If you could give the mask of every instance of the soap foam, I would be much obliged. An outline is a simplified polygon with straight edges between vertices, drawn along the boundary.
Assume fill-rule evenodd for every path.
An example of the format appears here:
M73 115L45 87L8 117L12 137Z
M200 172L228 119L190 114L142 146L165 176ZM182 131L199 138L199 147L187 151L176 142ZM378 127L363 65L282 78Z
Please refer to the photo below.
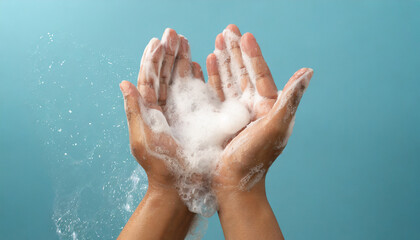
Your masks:
M177 187L180 195L188 207L190 211L209 217L217 210L217 204L215 196L211 189L211 180L224 147L232 137L254 120L250 125L258 121L255 117L255 107L266 98L259 95L256 89L256 75L252 70L252 60L242 51L242 58L244 66L240 66L233 61L229 66L228 62L232 62L230 58L233 48L239 46L240 37L229 30L224 30L223 34L227 48L223 50L218 49L214 51L218 62L219 72L226 101L221 102L213 88L199 79L194 78L191 73L185 73L182 77L176 74L172 74L168 89L166 103L162 112L158 110L145 108L143 104L142 110L144 119L155 133L165 133L172 136L177 142L180 147L177 158L185 160L181 163L168 157L167 153L155 149L153 154L166 160L169 168L173 171L177 178ZM249 172L241 181L237 187L241 190L248 190L264 176L265 170L262 165L258 165ZM242 91L240 87L240 79L248 74L249 80L246 88ZM152 71L151 62L146 58L150 53L145 53L146 62L142 60L143 67ZM155 89L159 83L157 73L155 75L154 85ZM286 141L276 144L280 147L284 147ZM232 152L234 147L230 146L225 151ZM276 100L288 102L283 97ZM279 90L278 97L282 94ZM293 126L292 122L289 134Z
M217 204L210 187L212 175L215 169L224 144L233 136L250 122L251 116L247 107L236 98L229 98L221 102L213 88L199 79L188 76L184 77L176 76L171 79L172 83L168 89L168 96L163 112L153 109L143 108L143 118L153 131L159 133L163 132L173 136L181 148L178 154L185 162L182 168L174 167L174 159L166 159L170 167L175 173L178 178L178 188L181 196L191 211L210 217L216 210ZM161 157L167 154L154 152Z
M255 184L261 180L264 175L265 171L266 171L263 167L263 163L261 163L256 166L250 169L249 173L244 177L240 180L239 187L240 190L245 191L249 191Z

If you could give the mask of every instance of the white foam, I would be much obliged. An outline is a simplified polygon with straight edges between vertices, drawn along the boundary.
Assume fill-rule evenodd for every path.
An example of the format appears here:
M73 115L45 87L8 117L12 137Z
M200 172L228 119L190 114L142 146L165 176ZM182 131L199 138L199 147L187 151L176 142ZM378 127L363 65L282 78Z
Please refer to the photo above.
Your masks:
M147 81L152 80L153 82L153 86L157 97L158 93L159 85L160 71L156 71L161 68L162 60L164 56L164 51L162 47L151 49L152 43L155 42L160 41L156 38L152 38L149 42L148 46L145 48L141 61L141 66L145 68L146 78ZM156 60L159 64L158 68L154 68L156 67L152 64L152 57L156 57L157 59ZM159 53L156 51L160 51Z
M218 60L221 79L227 79L226 84L224 84L224 89L229 89L224 93L227 98L234 96L240 96L240 101L247 106L251 113L252 117L254 116L256 107L261 101L266 100L266 98L260 95L256 89L256 79L257 77L253 69L251 58L244 52L240 49L242 61L244 66L242 68L238 65L236 61L232 61L229 56L232 56L232 46L239 46L241 37L237 35L230 30L226 28L223 32L223 36L225 40L226 46L226 50L220 50L216 49L214 52ZM249 81L246 88L241 92L240 85L240 79L247 74L248 74ZM222 64L226 61L230 61L230 68L228 72ZM231 84L231 88L227 88L227 84Z
M166 160L170 169L174 172L177 178L177 187L180 195L188 207L190 211L209 217L216 211L217 207L216 199L211 189L211 180L222 152L227 154L235 152L235 146L230 145L226 150L222 149L229 140L250 123L251 119L256 120L252 124L260 119L254 119L256 106L267 98L261 97L256 89L256 76L252 69L252 63L250 58L242 51L243 66L233 63L230 68L226 63L230 61L232 46L239 46L240 37L226 29L223 33L226 43L227 49L214 51L219 65L219 72L226 101L221 102L213 88L206 84L200 79L193 78L192 73L187 73L182 77L177 74L172 74L167 92L166 104L163 108L163 112L158 110L145 108L141 101L140 104L145 122L151 127L152 131L159 133L163 132L172 136L177 142L180 149L177 154L186 161L180 164L161 149L157 148L150 152L156 156ZM263 178L266 170L262 163L251 170L239 183L238 190L248 190ZM146 48L141 65L148 71L154 71L150 57L152 52ZM284 93L280 91L278 95L279 106L283 107L292 91ZM248 73L250 80L243 92L240 87L240 79ZM153 84L158 95L159 73L151 73L150 77L154 78ZM275 145L280 149L285 146L288 137L291 133L294 121L292 121L286 139ZM305 76L301 82L305 85L309 80ZM288 89L292 89L296 87L297 82ZM160 44L168 45L167 41ZM189 51L186 57L191 56Z
M247 106L242 103L239 97L240 89L233 79L228 80L233 84L229 87L232 91L224 102L220 101L214 89L200 79L193 78L192 74L186 74L183 78L178 74L172 74L167 94L166 104L162 112L152 108L147 108L141 99L139 103L145 123L150 126L151 130L157 133L165 133L171 135L177 142L180 147L178 154L185 162L179 164L159 147L154 149L147 149L150 154L166 160L168 166L175 174L178 180L177 185L180 195L191 211L210 217L216 211L217 203L210 186L212 177L218 160L223 148L224 143L250 122L251 114ZM155 71L151 57L154 53L147 46L141 63L146 72L146 76L152 78L156 93L158 94L159 75ZM224 79L230 76L227 68L222 74ZM226 51L223 55L227 57ZM229 89L226 84L225 89ZM169 44L165 42L161 44Z
M144 121L151 127L152 131L159 133L164 132L174 137L180 147L178 153L185 161L182 166L160 149L148 150L151 154L167 160L168 166L175 174L178 180L177 185L180 195L190 210L208 217L215 213L217 206L216 198L211 190L211 179L226 142L251 121L254 100L259 98L252 84L242 93L240 87L239 78L246 72L239 66L233 65L229 68L226 63L230 60L231 42L235 41L239 44L240 37L229 31L224 32L229 48L222 50L214 50L219 64L219 71L223 84L223 88L225 96L225 101L221 102L213 88L206 84L200 79L194 79L190 73L183 77L176 74L172 74L167 94L167 98L163 113L155 109L146 108L141 99L139 103ZM141 64L146 72L146 77L152 79L156 94L158 94L159 74L155 69L151 60L152 55L157 53L151 50L149 45L144 52ZM162 45L172 45L164 41ZM152 39L151 43L158 40Z
M145 108L143 104L139 103L142 107L141 108L142 112L142 116L144 116L144 120L149 127L155 132L161 132L170 133L170 128L167 122L165 117L161 111L151 108Z
M239 187L239 189L245 191L249 191L255 184L261 180L264 175L264 174L266 170L262 167L264 166L263 163L261 163L256 166L250 169L249 173L244 177L240 180Z
M178 142L183 149L180 153L185 160L186 165L181 173L179 173L179 187L182 197L191 211L199 213L205 216L210 216L215 212L217 204L210 187L210 179L216 167L217 162L222 151L224 142L230 138L250 122L250 114L247 108L240 102L238 98L230 98L223 102L219 100L214 90L208 85L202 82L202 80L189 77L182 78L176 77L168 91L168 96L165 113L166 117L170 123L170 130L171 134Z

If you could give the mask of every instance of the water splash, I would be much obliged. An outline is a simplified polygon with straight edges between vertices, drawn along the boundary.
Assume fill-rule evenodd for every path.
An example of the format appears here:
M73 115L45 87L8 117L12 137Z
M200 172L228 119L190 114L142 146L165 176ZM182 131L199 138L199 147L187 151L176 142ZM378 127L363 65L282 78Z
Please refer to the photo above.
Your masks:
M56 227L56 231L60 239L115 239L130 216L144 195L147 188L147 179L143 170L130 155L128 144L128 136L122 98L117 84L126 78L132 80L138 61L102 52L97 52L85 45L77 44L72 36L48 33L40 38L32 57L34 67L30 77L34 79L32 87L36 97L33 101L33 108L38 124L37 134L43 142L46 159L51 167L51 174L54 180L55 196L52 219Z

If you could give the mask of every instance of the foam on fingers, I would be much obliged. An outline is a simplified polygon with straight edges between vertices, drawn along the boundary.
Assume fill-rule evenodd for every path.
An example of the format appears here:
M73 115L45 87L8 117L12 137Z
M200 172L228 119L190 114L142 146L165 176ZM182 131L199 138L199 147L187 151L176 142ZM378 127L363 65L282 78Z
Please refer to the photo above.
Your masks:
M154 38L150 40L150 41L143 54L139 75L138 82L138 88L142 96L148 105L156 105L159 88L160 69L161 69L163 59L165 51L158 38Z
M160 72L160 76L158 96L159 105L163 106L166 104L167 92L167 86L168 86L174 64L175 58L177 54L180 42L178 35L175 30L167 28L163 34L161 44L165 50L165 54L162 62L162 66Z
M179 48L180 40L175 30L168 28L164 31L161 42L164 47L165 47L167 55L176 56Z
M211 216L216 210L216 203L208 181L194 181L193 176L199 175L201 179L210 179L215 169L220 155L223 150L222 146L224 141L248 124L250 120L250 115L248 109L236 99L231 99L221 102L216 93L210 86L199 79L190 76L176 79L170 87L168 92L168 96L165 113L166 118L171 122L170 129L170 133L183 148L179 153L186 162L186 167L178 174L179 178L178 187L181 192L180 196L183 198L190 210L201 214L205 216Z
M300 100L307 88L312 77L313 73L313 69L309 68L302 68L293 75L279 95L276 102L274 106L276 112L280 111L288 104L289 104L288 108L291 109L297 107L296 101L290 101L294 99Z
M237 98L240 94L240 90L239 83L233 75L232 76L231 58L229 53L227 47L223 34L221 32L216 38L214 54L216 55L218 65L219 73L225 98Z
M245 34L242 38L236 26L229 25L216 39L216 50L207 57L207 69L209 77L209 84L204 83L201 69L197 63L191 61L190 47L185 37L178 35L179 43L177 48L175 43L170 41L171 30L166 30L161 44L167 55L174 52L174 66L167 86L165 108L161 111L151 108L141 108L144 121L154 133L163 133L172 138L179 147L176 154L184 161L179 166L163 152L156 148L153 153L165 160L177 179L177 188L181 197L191 211L209 217L217 210L217 202L211 187L211 181L222 153L228 154L236 150L230 144L227 149L223 149L224 144L247 126L254 124L259 120L250 123L261 110L265 111L264 116L270 111L271 117L284 110L286 105L291 103L294 97L300 98L309 82L313 70L307 70L302 74L295 74L283 91L278 93L268 67L263 59L258 45L251 34ZM238 189L247 191L265 176L265 167L261 164L251 169L249 173L239 182ZM153 59L158 59L157 47L152 44L145 49L145 60L142 64L143 71L150 71L150 78L160 78L153 75L158 64ZM294 117L287 124L286 137L279 140L278 149L284 148L293 127ZM288 114L293 117L296 106L288 108ZM234 146L242 145L243 142L235 142ZM242 86L242 80L246 77L246 84ZM249 138L242 138L245 142ZM277 101L272 108L277 96ZM271 104L266 103L271 100Z
M123 94L124 98L124 107L127 117L130 135L134 137L138 137L140 129L140 125L142 121L141 111L140 110L141 106L139 105L140 97L139 93L133 84L127 81L122 81L120 84L120 88Z
M313 69L307 68L302 68L295 73L284 87L283 91L279 91L278 97L276 102L273 107L273 110L270 114L270 118L274 120L279 128L282 136L275 145L277 149L281 151L287 144L288 140L292 133L295 121L295 116L297 108L301 98L306 90L309 84L311 78L313 74Z
M187 38L181 35L178 35L180 40L180 42L179 47L174 66L174 70L170 82L172 82L176 79L185 77L190 77L192 73L191 62L191 54L189 44Z
M208 56L206 61L208 76L208 84L214 89L218 96L221 102L225 100L222 84L219 73L217 59L216 55L213 53Z
M263 57L259 46L255 38L252 34L248 33L241 38L241 47L243 55L245 65L250 73L250 78L257 91L260 96L267 98L271 98L275 99L277 96L277 89L268 66Z
M231 24L223 32L223 34L227 48L227 51L230 56L231 60L230 68L233 76L235 80L233 81L239 86L241 91L245 91L247 87L253 88L252 87L249 82L250 81L249 77L248 72L243 62L242 52L240 45L241 36L239 30L235 25Z
M204 77L201 66L196 62L192 62L192 67L193 77L197 79L201 79L204 83Z

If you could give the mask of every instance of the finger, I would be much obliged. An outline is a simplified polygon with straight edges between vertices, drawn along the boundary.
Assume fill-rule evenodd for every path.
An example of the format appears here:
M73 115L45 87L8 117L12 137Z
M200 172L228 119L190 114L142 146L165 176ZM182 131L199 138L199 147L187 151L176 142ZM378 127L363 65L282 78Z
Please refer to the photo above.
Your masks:
M136 154L143 151L142 148L143 144L139 142L142 138L141 139L141 134L143 126L143 120L141 116L141 111L139 103L140 103L141 97L139 92L133 84L127 81L123 81L120 85L120 88L123 94L124 98L124 102L125 110L127 118L130 141L130 144L132 149L132 153ZM136 158L139 156L135 156Z
M144 161L150 157L150 151L160 153L162 145L168 150L167 154L170 156L176 156L178 146L171 136L164 133L157 133L152 131L150 127L150 121L142 117L142 112L146 110L141 96L138 90L134 85L127 81L123 81L120 85L120 88L123 94L124 98L125 109L127 117L131 151L133 155L146 171L152 166L152 162L154 166L164 164L161 161L153 162ZM143 141L147 138L147 143Z
M223 32L223 34L227 48L231 61L231 68L232 74L236 77L234 78L239 80L241 90L244 91L246 87L250 87L249 81L249 76L247 71L243 62L241 50L240 45L241 34L238 27L234 24L230 24Z
M221 81L219 73L217 60L216 55L213 53L207 57L206 63L208 75L208 82L210 85L216 92L218 96L221 101L224 101L225 99L221 83Z
M204 82L205 82L203 73L200 65L196 62L192 62L192 68L193 76L194 78L202 80Z
M174 66L174 73L179 75L180 77L184 77L191 76L192 72L191 62L191 58L190 49L188 41L184 36L180 35L179 36L180 41L179 48L175 61Z
M296 111L304 92L305 92L313 75L313 70L309 68L302 68L293 75L285 86L269 114L271 119L276 123L275 125L280 131L283 135L287 135L289 131L291 134L291 127Z
M244 63L250 75L251 81L255 86L259 95L268 98L277 98L277 89L273 79L270 71L263 57L259 46L256 41L255 37L250 33L245 33L242 37L240 42Z
M160 108L157 104L157 100L159 85L159 78L160 70L162 63L164 52L163 46L161 45L159 39L153 38L149 43L145 50L142 60L138 80L138 89L147 106L158 109Z
M165 51L165 54L163 58L160 74L158 101L159 105L162 106L166 104L167 94L167 86L168 86L175 59L179 46L180 41L178 35L175 30L167 28L163 34L161 43Z
M230 62L231 64L231 59L227 49L223 34L219 34L216 38L215 45L215 50L214 52L217 58L218 68L224 94L226 98L234 97L238 96L239 92L238 91L236 82L234 82L232 76Z

